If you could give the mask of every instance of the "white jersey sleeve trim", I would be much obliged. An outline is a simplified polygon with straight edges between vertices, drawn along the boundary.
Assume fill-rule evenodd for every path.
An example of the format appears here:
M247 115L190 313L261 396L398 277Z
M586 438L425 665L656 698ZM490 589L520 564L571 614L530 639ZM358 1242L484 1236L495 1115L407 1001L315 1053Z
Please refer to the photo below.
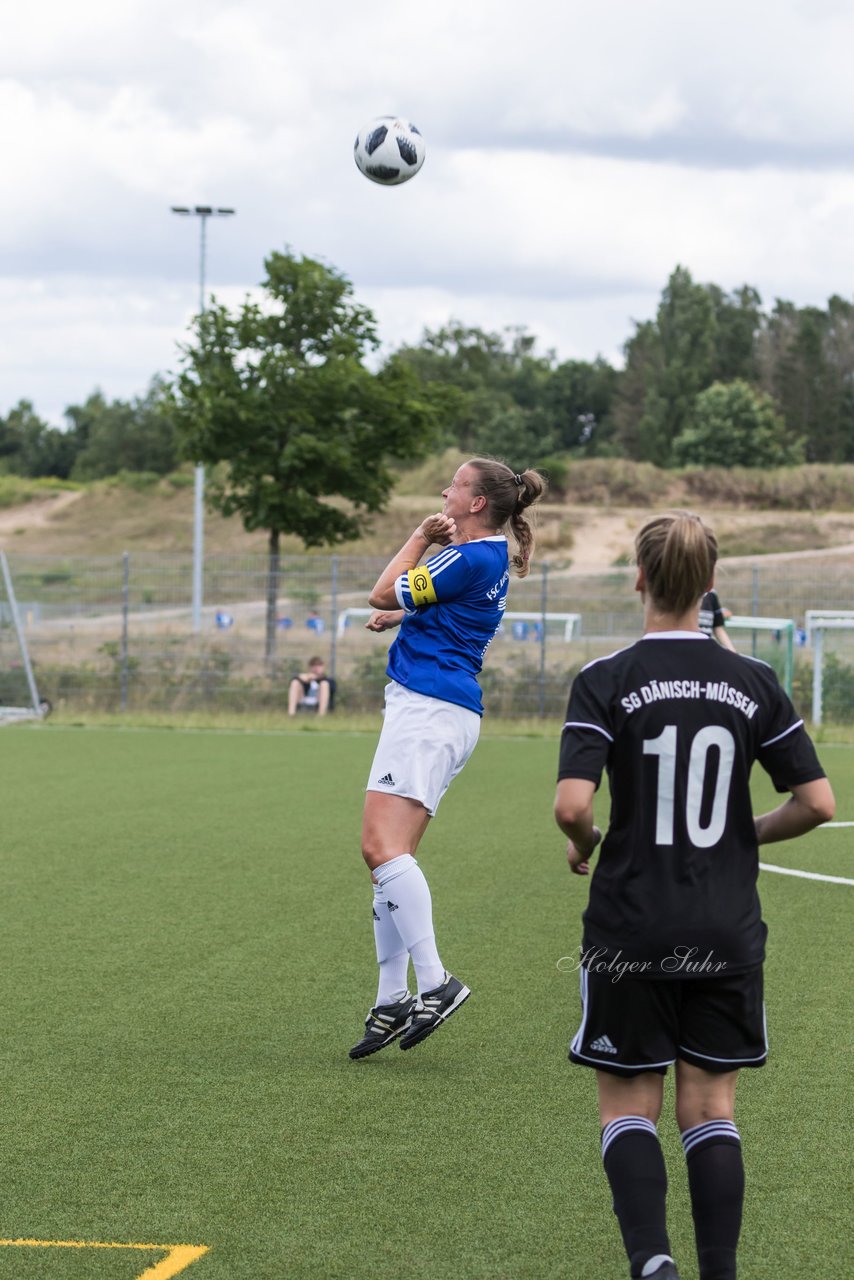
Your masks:
M772 745L780 740L803 725L804 721L801 718L783 732L768 740L760 744L762 748Z
M410 616L417 611L406 606L403 597L403 586L408 574L405 573L395 581L394 588L396 597L399 605L406 615Z
M606 662L621 655L633 646L629 645L611 653L598 658L593 659L580 669L583 673L599 663Z
M453 563L460 559L460 552L455 548L449 548L427 563L433 579L438 576Z
M569 721L564 724L563 729L574 728L588 729L596 731L606 737L611 743L615 739L605 729L598 725L592 723L582 722L573 722Z

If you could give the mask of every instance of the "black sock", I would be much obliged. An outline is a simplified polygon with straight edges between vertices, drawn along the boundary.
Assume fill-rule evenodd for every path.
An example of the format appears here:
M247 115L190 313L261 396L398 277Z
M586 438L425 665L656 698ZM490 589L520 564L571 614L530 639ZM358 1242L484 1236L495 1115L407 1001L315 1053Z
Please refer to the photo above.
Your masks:
M744 1196L744 1172L739 1133L734 1124L727 1120L711 1120L682 1132L682 1141L686 1156L700 1275L700 1280L736 1280L736 1250L740 1231Z
M667 1182L666 1169L655 1126L649 1119L639 1116L624 1116L610 1122L602 1131L602 1152L604 1167L612 1190L614 1211L618 1219L633 1278L639 1276L645 1264L656 1255L671 1256L665 1221Z

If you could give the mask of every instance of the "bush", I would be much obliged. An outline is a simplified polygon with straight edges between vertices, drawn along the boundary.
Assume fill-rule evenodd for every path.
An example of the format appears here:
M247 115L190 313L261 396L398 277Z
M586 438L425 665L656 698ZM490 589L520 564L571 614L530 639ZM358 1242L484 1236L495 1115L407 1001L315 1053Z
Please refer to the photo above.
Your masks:
M687 469L680 474L689 496L705 503L724 502L771 509L792 510L850 510L854 505L854 465L809 465L760 470L739 467L728 469L717 467Z
M825 655L823 671L823 688L822 705L824 718L847 724L854 722L854 667L844 663L833 652Z
M777 411L772 398L740 378L727 383L715 382L697 395L692 414L672 444L672 459L677 464L713 465L721 459L750 468L763 468L801 463L804 456L804 441L792 438L784 418Z
M553 500L557 498L566 496L566 489L570 468L570 458L566 455L553 455L545 458L538 464L536 469L542 472L548 480L548 497Z
M823 720L850 725L854 722L854 667L844 662L835 653L825 653L823 670L822 713ZM806 720L811 719L813 696L813 667L811 662L796 659L793 675L792 701L798 714Z
M107 482L112 486L127 488L134 492L147 492L159 485L161 478L159 474L149 471L137 471L121 470Z
M79 490L82 486L67 481L50 478L29 479L14 475L0 474L0 509L23 505L41 497L51 496L61 492Z
M632 505L646 507L655 506L666 500L672 487L672 474L650 464L622 459L602 459L569 460L563 490L566 499L573 502L595 504Z
M429 494L437 494L449 483L459 466L471 457L472 453L464 453L457 448L449 448L402 474L395 487L395 494L406 496L421 496Z
M165 482L168 487L174 490L179 491L194 487L195 482L194 473L192 470L175 471L165 478Z
M386 670L388 658L387 651L383 649L369 652L358 657L346 679L339 679L336 694L336 705L338 709L349 711L375 711L383 705L383 691L388 681Z

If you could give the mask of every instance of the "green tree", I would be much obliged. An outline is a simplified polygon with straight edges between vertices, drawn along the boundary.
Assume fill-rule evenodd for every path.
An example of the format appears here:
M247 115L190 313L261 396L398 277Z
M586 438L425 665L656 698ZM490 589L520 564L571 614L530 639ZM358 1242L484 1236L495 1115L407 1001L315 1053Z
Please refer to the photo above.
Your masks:
M687 269L677 266L664 289L655 320L636 324L634 334L625 345L625 367L618 379L608 431L622 455L663 466L672 464L671 446L689 422L697 394L715 381L728 382L739 377L751 382L758 379L759 360L758 345L764 322L759 294L747 284L729 294L714 284L696 284Z
M635 333L624 345L625 366L618 378L613 403L613 438L618 454L635 461L646 461L640 431L646 410L647 398L660 376L663 357L658 330L654 320L635 324Z
M100 390L95 390L82 405L68 407L66 417L76 443L77 453L74 469L75 478L87 480L114 475L123 470L164 474L174 470L179 460L179 444L170 389L164 379L155 376L145 395L128 402L117 400L108 402Z
M617 371L601 357L592 362L570 360L557 365L544 381L539 394L537 419L543 437L554 436L556 448L586 455L595 455L607 449L611 423L611 413L619 378Z
M618 374L602 359L593 362L569 361L557 366L553 353L537 354L536 339L522 328L511 327L498 334L454 322L434 332L426 331L419 346L404 346L395 355L443 394L446 411L446 441L462 448L500 455L520 466L535 464L560 448L593 453L602 439Z
M729 383L715 383L697 395L691 419L673 443L673 457L677 465L765 467L785 466L803 461L803 443L791 440L786 422L776 410L771 397L755 389L740 378Z
M823 339L824 383L829 393L829 407L828 420L815 422L807 437L807 460L839 462L854 462L854 304L834 294L827 302L827 325Z
M727 382L739 378L755 384L758 379L758 360L757 343L765 318L761 308L761 297L754 287L744 285L728 295L714 283L706 286L714 311L714 345L713 380Z
M521 328L508 328L501 334L463 325L453 319L449 324L435 331L425 331L418 346L402 346L392 358L415 372L421 380L437 390L444 407L445 443L471 450L501 454L508 434L507 421L513 419L523 430L518 452L523 452L530 439L536 440L542 424L530 424L528 420L538 405L541 389L549 374L552 358L535 355L536 339ZM516 457L517 450L511 448L510 453Z
M353 300L351 283L334 269L310 258L275 252L266 260L263 302L246 301L234 314L215 302L196 320L196 341L184 347L175 391L179 427L187 458L215 467L208 490L209 503L225 515L239 514L247 531L263 529L268 533L266 652L268 663L273 662L281 534L295 534L308 547L331 546L360 536L370 514L384 509L395 481L391 461L419 459L435 440L438 412L416 375L400 361L391 361L375 374L364 365L365 354L378 346L374 316Z
M759 344L760 386L772 395L794 434L803 436L806 442L807 460L815 462L854 462L854 305L837 296L831 296L826 311L816 307L797 308L790 302L778 299L761 336Z
M697 394L712 381L716 355L716 322L714 304L707 288L695 283L686 268L677 267L664 290L657 314L657 323L661 360L646 397L643 416L638 426L638 438L642 458L659 466L670 466L672 443L689 421Z
M479 424L472 441L472 452L504 458L515 468L524 469L531 465L536 465L559 448L556 433L539 416L512 403L506 407L493 405L489 414Z
M4 418L0 418L0 470L13 474L29 477L53 476L64 479L69 477L75 458L75 443L72 436L50 425L39 417L30 401L22 399Z

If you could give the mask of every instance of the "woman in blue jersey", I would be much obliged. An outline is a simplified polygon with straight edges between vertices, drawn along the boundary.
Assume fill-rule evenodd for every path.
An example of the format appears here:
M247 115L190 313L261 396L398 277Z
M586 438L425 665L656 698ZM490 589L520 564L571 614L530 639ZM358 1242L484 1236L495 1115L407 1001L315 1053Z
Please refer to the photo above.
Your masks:
M362 854L373 875L373 923L379 971L377 1000L367 1016L364 1037L349 1051L352 1058L366 1057L401 1037L401 1048L408 1049L433 1033L469 996L469 989L444 969L436 947L429 886L413 855L450 782L462 769L476 745L483 707L478 677L487 647L501 624L511 568L522 578L529 572L534 533L524 511L543 496L547 482L534 470L517 473L501 461L477 458L462 465L443 494L443 512L427 517L388 564L368 598L376 611L366 626L377 633L400 625L400 631L390 649L384 723L367 787L362 834ZM410 957L417 980L418 996L409 994L407 979ZM507 529L516 543L516 554L508 556ZM444 549L424 562L428 549L436 544Z

